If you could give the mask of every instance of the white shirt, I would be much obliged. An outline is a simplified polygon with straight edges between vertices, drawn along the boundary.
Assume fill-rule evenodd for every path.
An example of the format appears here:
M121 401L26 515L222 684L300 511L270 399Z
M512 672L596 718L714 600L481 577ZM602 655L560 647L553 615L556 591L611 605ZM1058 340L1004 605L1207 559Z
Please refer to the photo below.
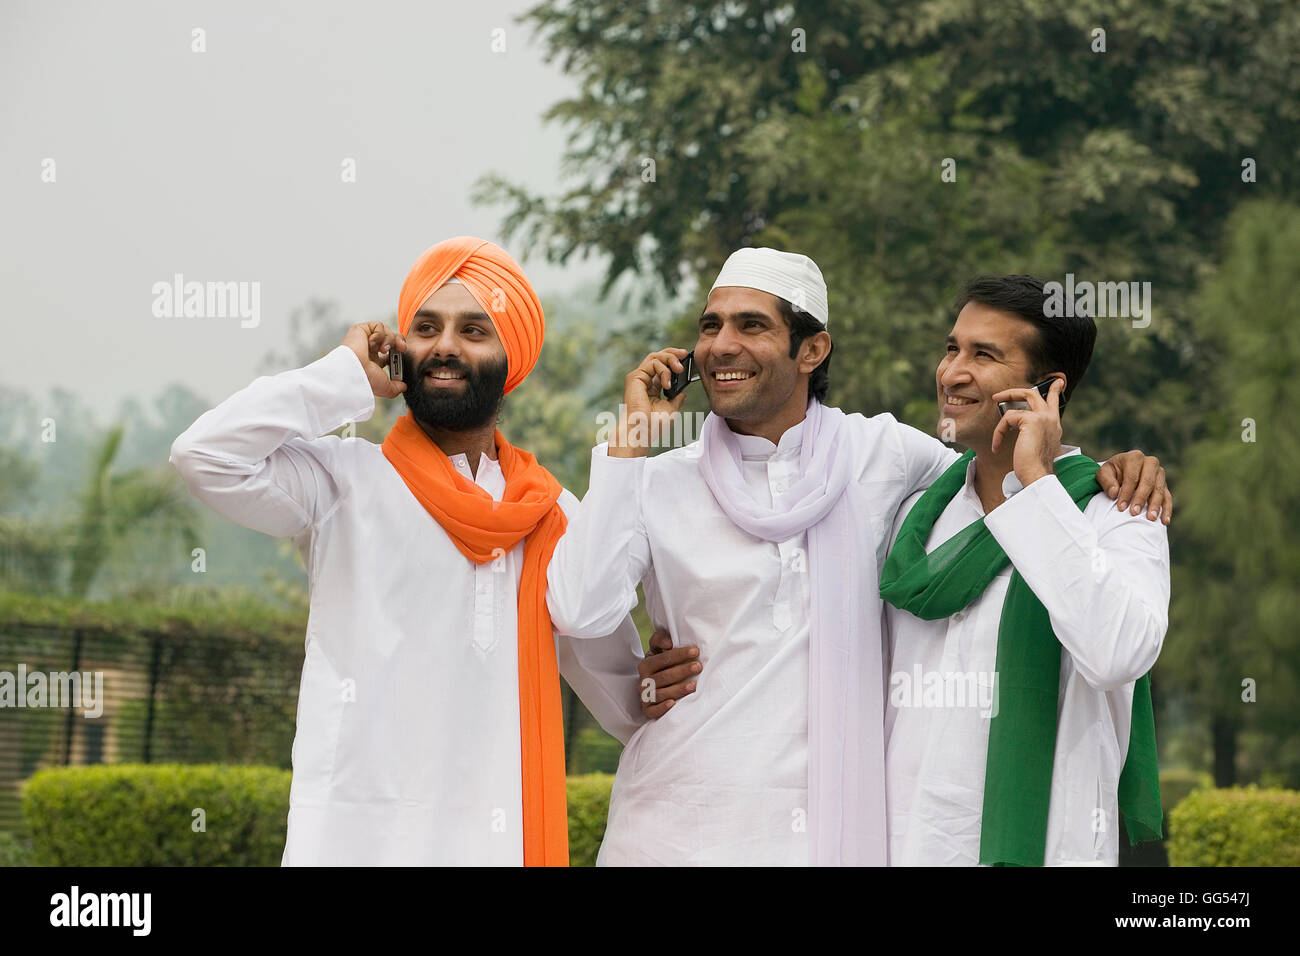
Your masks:
M1057 729L1044 863L1117 865L1120 833L1116 792L1128 745L1134 682L1154 665L1167 627L1170 563L1165 525L1118 511L1109 496L1098 492L1081 512L1054 474L1023 487L1012 471L1003 479L1005 502L986 516L986 525L1011 561L972 605L946 619L927 621L885 605L892 660L886 711L886 773L891 865L977 865L999 621L1014 566L1043 604L1062 647ZM929 552L985 514L974 486L975 463L971 461L965 485L937 519L926 547ZM894 535L916 500L916 495L899 512ZM984 696L960 691L960 683L979 688ZM1068 445L1062 458L1080 451Z
M651 621L668 628L675 646L698 645L703 668L695 693L678 701L666 715L641 727L623 751L613 789L599 865L808 865L808 689L810 597L805 534L777 545L750 536L735 526L718 505L699 472L700 445L696 443L650 458L609 458L603 445L593 450L591 487L551 560L548 596L556 626L574 634L601 633L637 604L636 585L642 582ZM956 456L940 442L883 414L869 419L853 414L845 422L857 480L866 487L878 560L882 560L894 514L908 493L927 486ZM786 431L777 446L760 437L739 435L744 477L759 503L781 497L798 475L802 423Z
M499 560L479 565L464 557L373 442L325 435L347 422L367 420L374 411L374 395L359 361L350 348L340 346L308 367L257 380L200 418L173 444L171 459L194 495L230 520L258 531L294 539L308 572L311 596L294 747L285 865L522 865L522 797L516 620L523 542ZM635 670L642 648L629 618L614 621L603 640L556 639L561 672L605 729L624 742L642 722ZM499 500L506 484L498 462L483 457L473 478L464 454L451 458L457 469ZM578 503L567 490L559 499L568 514Z

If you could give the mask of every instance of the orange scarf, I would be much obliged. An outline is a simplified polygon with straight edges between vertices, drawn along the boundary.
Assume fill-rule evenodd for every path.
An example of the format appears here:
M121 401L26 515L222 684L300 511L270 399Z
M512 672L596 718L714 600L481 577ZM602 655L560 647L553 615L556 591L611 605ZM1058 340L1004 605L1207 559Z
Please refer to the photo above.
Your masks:
M532 455L509 444L499 430L494 433L498 457L507 487L499 504L483 489L457 472L447 455L425 434L408 412L397 420L383 442L382 451L411 491L466 557L480 565L502 556L525 538L522 577L518 594L517 634L523 801L524 865L529 866L568 866L565 760L560 688L553 627L546 602L547 568L552 554L568 523L558 503L561 485Z

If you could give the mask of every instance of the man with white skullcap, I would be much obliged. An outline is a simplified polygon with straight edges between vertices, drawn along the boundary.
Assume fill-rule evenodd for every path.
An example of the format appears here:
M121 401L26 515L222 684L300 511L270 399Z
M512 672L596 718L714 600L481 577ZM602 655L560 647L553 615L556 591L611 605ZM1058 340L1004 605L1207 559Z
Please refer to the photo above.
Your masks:
M613 438L593 451L590 489L549 565L548 603L557 628L575 635L607 633L637 603L636 585L643 585L649 614L679 645L673 664L652 678L662 719L644 725L630 740L620 760L599 862L605 865L883 865L887 860L884 777L882 609L877 584L890 529L901 502L942 474L957 453L886 413L869 418L825 405L831 347L827 285L810 257L768 249L741 249L728 258L708 296L692 356L712 408L697 442L648 459L649 421L679 412L684 397L662 397L688 353L672 348L651 353L625 380L624 406ZM698 645L699 660L684 660L686 645ZM694 676L708 669L694 694Z

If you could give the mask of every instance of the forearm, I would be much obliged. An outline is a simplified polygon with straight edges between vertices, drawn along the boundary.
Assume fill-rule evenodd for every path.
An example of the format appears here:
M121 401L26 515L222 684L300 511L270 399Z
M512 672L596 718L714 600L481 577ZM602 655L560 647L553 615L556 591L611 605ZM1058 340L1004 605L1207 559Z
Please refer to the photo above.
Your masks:
M557 632L578 637L598 637L612 633L636 604L636 587L649 562L648 542L641 521L641 482L644 458L626 462L605 456L603 445L593 450L590 488L556 548L548 568L548 603Z
M200 417L174 441L169 459L193 494L223 515L247 526L275 534L295 534L311 516L327 477L308 448L292 442L313 440L347 422L367 420L374 411L374 396L358 359L350 349L342 346L306 367L258 379Z
M604 730L624 744L646 719L640 705L638 664L643 658L640 637L630 616L626 616L614 632L599 638L575 638L562 634L556 639L560 673Z
M1152 667L1160 651L1168 623L1169 563L1164 526L1139 517L1105 514L1103 531L1071 499L1054 475L1032 483L988 515L984 522L1047 611L1056 635L1086 681L1099 690L1111 690L1140 677Z

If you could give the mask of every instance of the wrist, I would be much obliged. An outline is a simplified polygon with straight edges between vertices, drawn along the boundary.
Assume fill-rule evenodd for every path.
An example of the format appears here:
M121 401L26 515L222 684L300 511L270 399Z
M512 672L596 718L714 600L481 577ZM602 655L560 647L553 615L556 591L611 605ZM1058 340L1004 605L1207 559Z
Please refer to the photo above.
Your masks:
M1046 465L1040 462L1036 462L1022 471L1017 470L1017 477L1020 481L1022 486L1026 487L1036 481L1047 476L1054 474L1054 469L1050 463Z
M607 453L608 457L617 458L633 458L646 456L648 451L645 447L627 444L616 439L611 439L607 448Z
M646 414L634 410L628 411L626 407L614 432L609 441L608 452L609 457L630 458L647 456L648 451L648 437L645 425Z

